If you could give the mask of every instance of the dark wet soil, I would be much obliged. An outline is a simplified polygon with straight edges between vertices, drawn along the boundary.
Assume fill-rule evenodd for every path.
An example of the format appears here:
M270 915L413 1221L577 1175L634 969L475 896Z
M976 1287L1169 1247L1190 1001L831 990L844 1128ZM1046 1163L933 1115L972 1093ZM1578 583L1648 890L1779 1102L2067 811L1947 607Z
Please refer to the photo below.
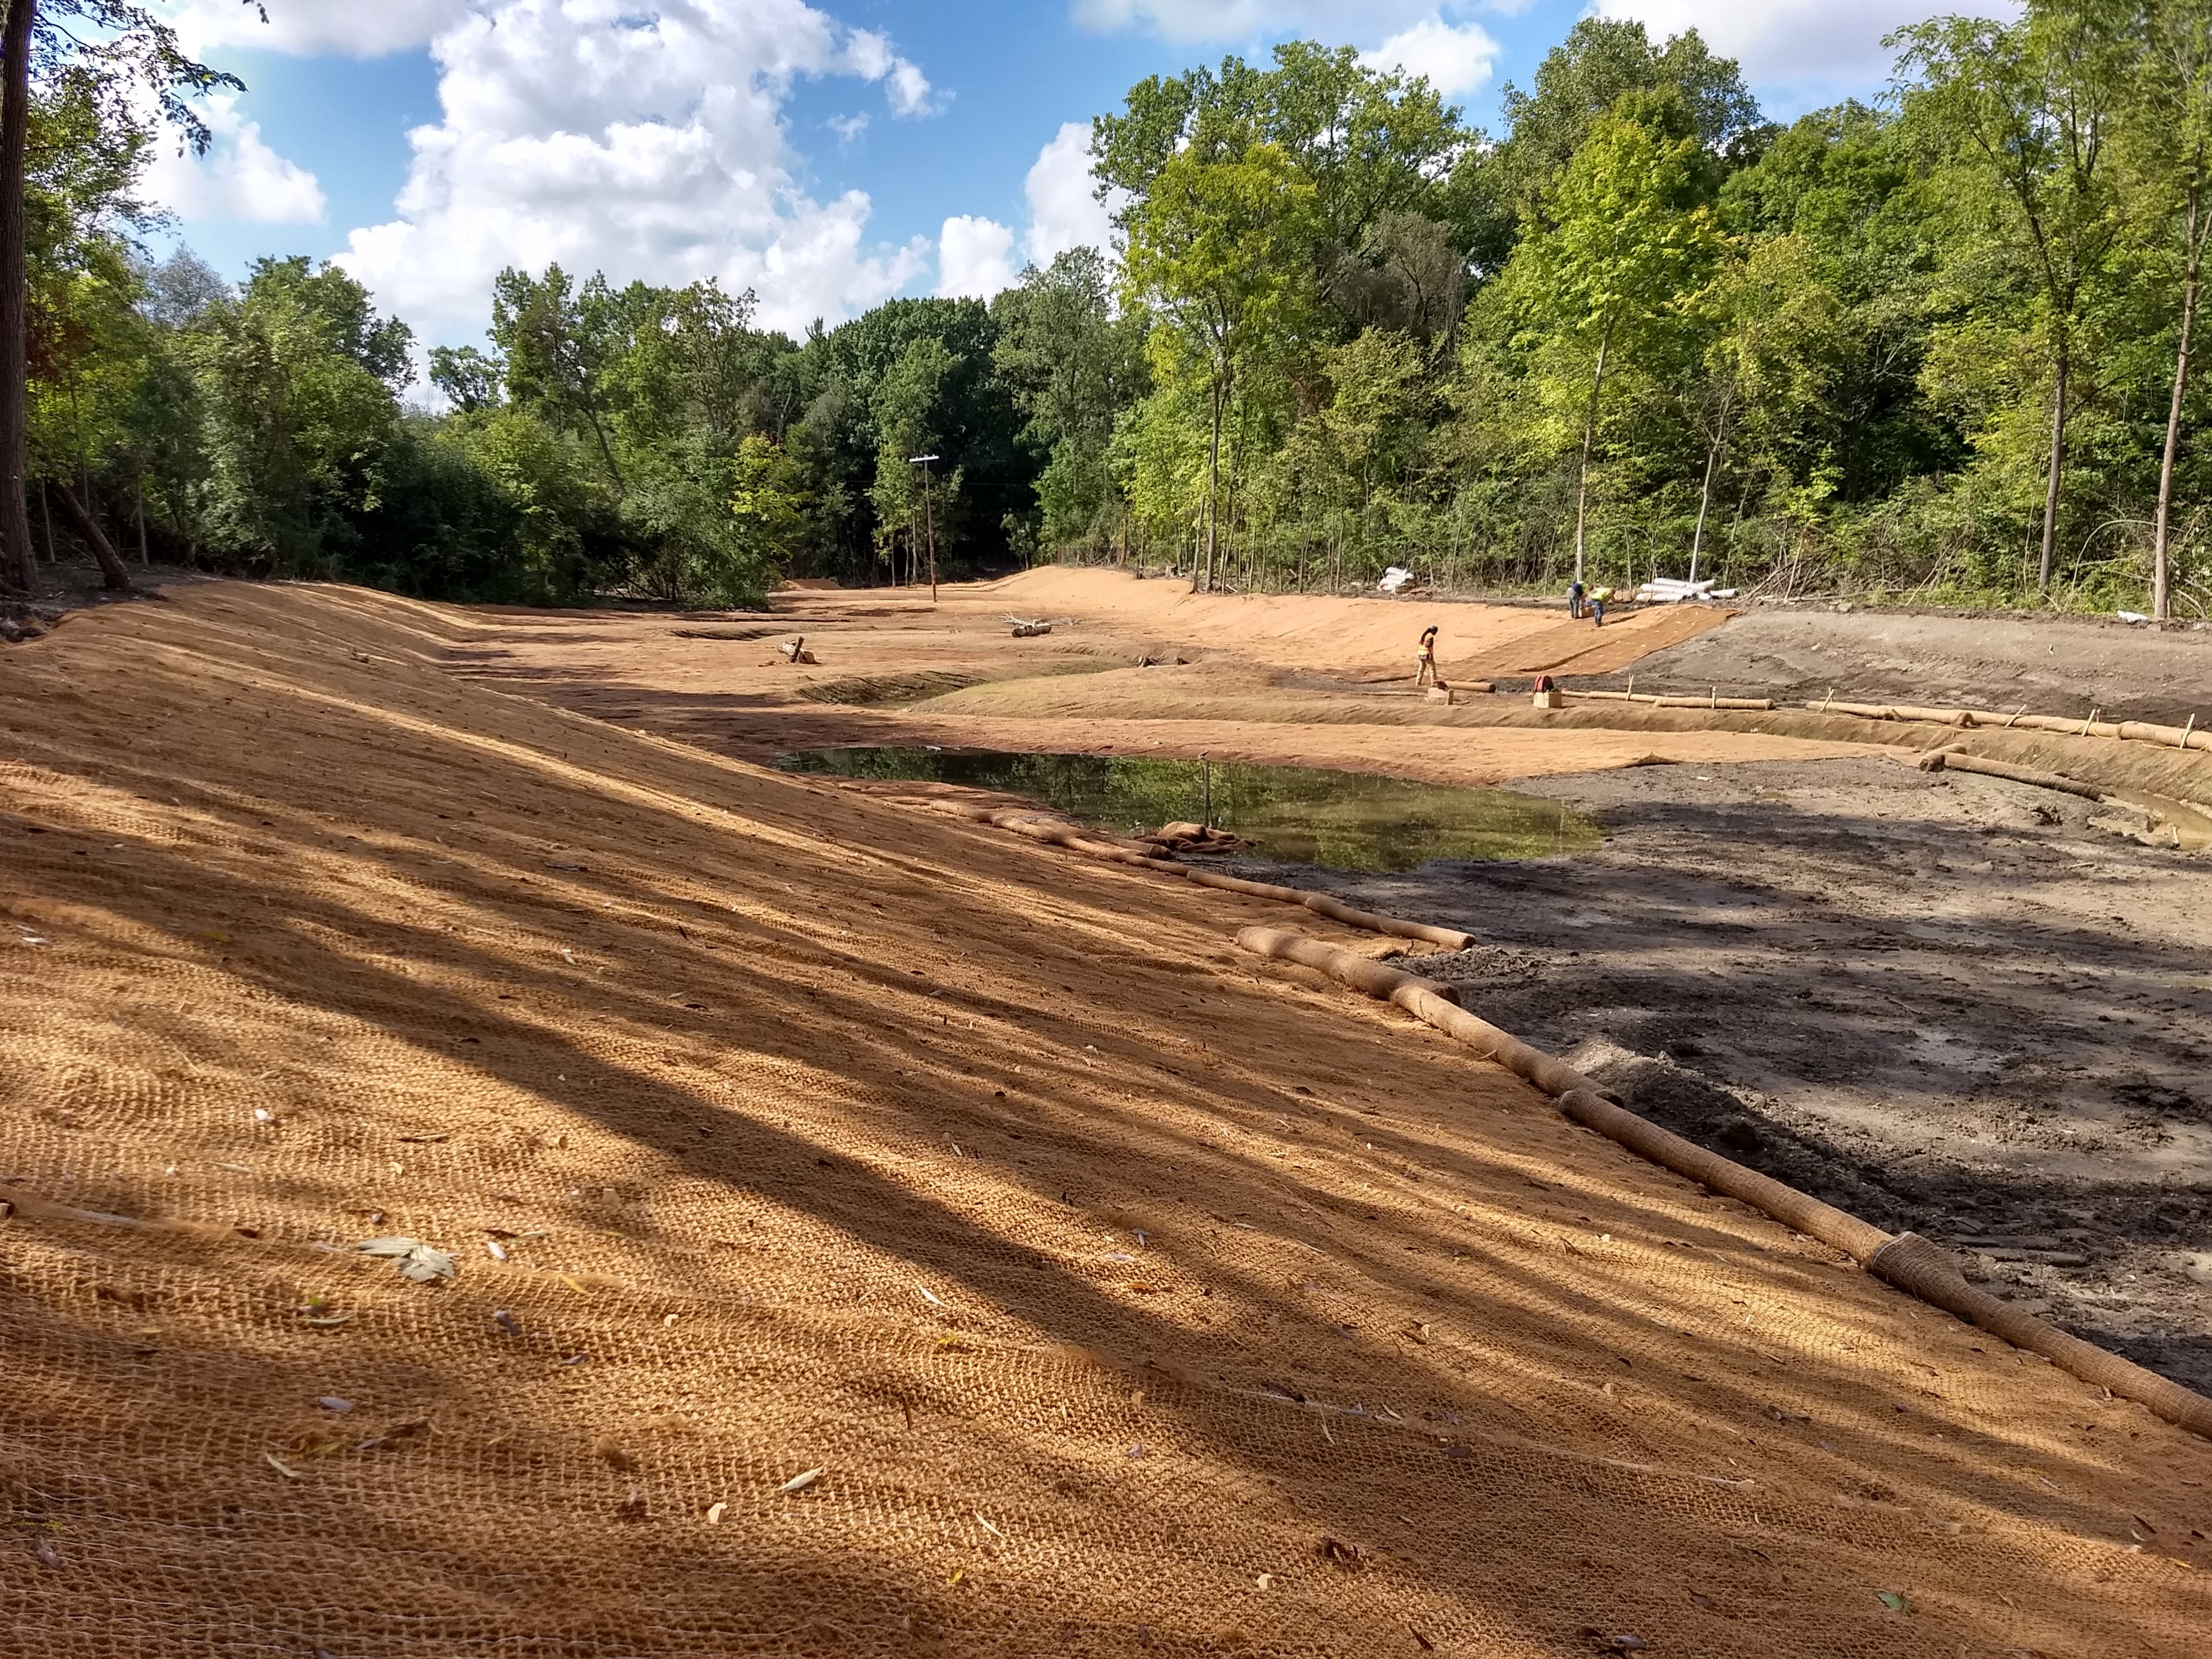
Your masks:
M1514 863L1433 864L1410 874L1357 877L1241 862L1384 909L1469 927L1484 943L1474 951L1420 962L1487 1018L1577 1063L1665 1126L1893 1230L1911 1228L1948 1245L1991 1290L2194 1387L2212 1387L2212 857L2142 845L2091 821L2110 814L2090 803L1989 778L1924 773L1869 760L1647 768L1521 783L1595 816L1612 835L1598 853Z
M2080 616L1939 613L1823 604L1802 606L1760 605L1718 629L1647 657L1634 665L1635 689L1669 695L1771 696L1784 707L1824 698L2082 715L2099 710L2105 718L2203 725L2212 720L2212 623L2197 621L2158 626ZM1579 689L1621 689L1629 675L1577 678Z

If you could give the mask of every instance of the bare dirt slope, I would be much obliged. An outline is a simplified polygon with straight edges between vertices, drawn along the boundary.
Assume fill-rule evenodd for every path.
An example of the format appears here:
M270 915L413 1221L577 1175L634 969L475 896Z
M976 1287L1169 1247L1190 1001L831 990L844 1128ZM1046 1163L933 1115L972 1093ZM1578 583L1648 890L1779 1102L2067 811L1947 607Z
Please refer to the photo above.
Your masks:
M725 755L756 760L817 745L921 744L1092 752L1169 753L1393 771L1435 781L1488 783L1518 775L1617 766L1639 759L1720 760L1856 755L1895 734L1838 718L1814 737L1713 728L1697 721L1620 732L1583 722L1536 723L1525 696L1473 696L1455 708L1427 703L1402 687L1362 683L1367 667L1407 680L1423 607L1378 600L1203 599L1189 611L1182 586L1070 569L982 587L947 587L933 608L923 591L800 592L779 596L777 617L682 617L618 613L471 612L446 659L460 672L605 720L676 737ZM1162 589L1163 615L1063 617L1049 636L1011 638L1007 589L1024 600L1068 598L1078 577L1100 580L1108 597ZM1297 605L1298 632L1269 648L1287 661L1310 653L1301 670L1249 660L1200 641L1237 632L1208 620L1261 605ZM1455 650L1504 651L1510 641L1476 637L1477 606L1436 606L1462 619L1443 637L1447 676L1465 678ZM1553 620L1542 613L1495 607L1499 629L1542 634ZM802 638L814 663L793 665L776 647ZM1518 708L1531 723L1492 732ZM1403 672L1389 668L1385 648L1401 648ZM1641 648L1608 631L1626 659ZM1156 631L1191 623L1193 638ZM1540 645L1531 661L1557 653Z
M2202 1644L2211 1448L1911 1302L1757 1218L1571 1128L1522 1086L1385 1008L1251 967L1226 939L1280 913L800 783L453 678L484 620L358 592L217 586L83 617L0 660L0 1173L14 1212L0 1228L1 1652L57 1659L124 1655L1461 1654L2186 1655ZM418 1286L350 1246L385 1234L451 1249L458 1281Z
M1413 598L1193 593L1186 580L1140 579L1115 569L1042 567L981 588L962 591L962 599L1026 616L1075 617L1085 625L1198 650L1224 651L1240 661L1306 671L1321 669L1366 683L1413 678L1418 636L1431 625L1439 629L1438 662L1447 679L1545 672L1604 673L1718 626L1731 613L1708 607L1659 607L1620 613L1608 627L1567 621L1562 607L1549 608ZM817 605L836 609L852 596L792 595L794 615Z
M2205 724L2212 719L2212 628L2202 625L2160 630L2102 619L2071 617L1963 616L1822 606L1816 608L1760 607L1741 614L1726 627L1663 648L1633 665L1639 688L1700 694L1713 684L1797 703L1833 695L1848 701L1969 706L2081 716L2100 709L2105 719Z

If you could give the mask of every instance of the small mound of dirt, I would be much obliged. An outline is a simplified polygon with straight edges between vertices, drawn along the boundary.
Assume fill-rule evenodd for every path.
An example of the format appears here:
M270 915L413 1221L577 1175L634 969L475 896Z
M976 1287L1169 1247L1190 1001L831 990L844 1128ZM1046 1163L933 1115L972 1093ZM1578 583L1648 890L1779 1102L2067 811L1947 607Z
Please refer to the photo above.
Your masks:
M803 700L821 703L861 707L903 706L981 684L982 676L945 671L910 671L872 675L853 676L811 683L798 689L796 695Z
M750 641L787 632L787 629L777 624L747 627L716 629L674 629L670 631L675 638L734 641Z
M1496 983L1501 981L1528 981L1539 976L1543 963L1534 954L1488 945L1476 945L1460 951L1406 957L1396 964L1410 972L1450 983Z

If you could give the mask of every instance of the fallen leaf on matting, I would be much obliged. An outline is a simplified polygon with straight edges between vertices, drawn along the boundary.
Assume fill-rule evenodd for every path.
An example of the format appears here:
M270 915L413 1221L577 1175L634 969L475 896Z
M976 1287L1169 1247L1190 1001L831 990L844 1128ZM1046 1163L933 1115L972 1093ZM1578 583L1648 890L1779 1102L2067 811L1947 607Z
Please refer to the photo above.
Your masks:
M816 1468L802 1473L784 1482L778 1489L779 1495L790 1495L801 1492L814 1486L826 1472L825 1468Z
M388 1237L363 1241L356 1247L360 1253L393 1260L403 1275L416 1282L428 1284L441 1279L453 1279L458 1277L458 1266L452 1255L429 1244L407 1237Z
M1876 1599L1888 1610L1897 1613L1904 1613L1911 1611L1911 1604L1904 1595L1893 1591L1882 1590L1875 1592Z

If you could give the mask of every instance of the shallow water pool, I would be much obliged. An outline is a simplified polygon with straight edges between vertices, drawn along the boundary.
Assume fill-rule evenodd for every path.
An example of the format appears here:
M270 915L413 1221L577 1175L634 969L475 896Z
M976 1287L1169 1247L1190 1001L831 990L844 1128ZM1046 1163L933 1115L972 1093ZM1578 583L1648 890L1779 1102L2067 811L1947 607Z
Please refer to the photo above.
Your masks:
M779 761L785 769L859 779L939 781L1020 795L1114 834L1139 835L1176 820L1208 823L1258 842L1258 856L1346 871L1403 872L1435 859L1515 859L1587 849L1603 838L1595 823L1556 802L1498 789L1439 786L1324 769L1160 758L891 747L806 750Z

